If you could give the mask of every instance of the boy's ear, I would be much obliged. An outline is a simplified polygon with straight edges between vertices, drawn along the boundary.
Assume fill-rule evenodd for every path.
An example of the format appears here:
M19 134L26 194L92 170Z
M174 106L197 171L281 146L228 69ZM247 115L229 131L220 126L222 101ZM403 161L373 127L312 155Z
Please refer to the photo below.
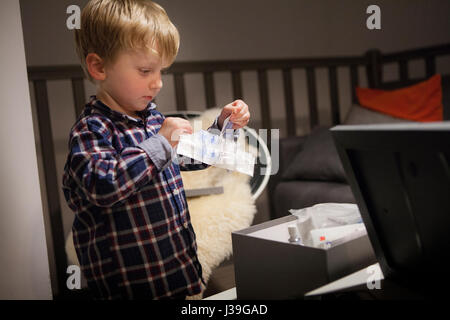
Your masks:
M93 79L103 81L101 80L105 80L106 76L104 62L102 58L96 54L94 53L89 53L86 57L86 65L89 73Z

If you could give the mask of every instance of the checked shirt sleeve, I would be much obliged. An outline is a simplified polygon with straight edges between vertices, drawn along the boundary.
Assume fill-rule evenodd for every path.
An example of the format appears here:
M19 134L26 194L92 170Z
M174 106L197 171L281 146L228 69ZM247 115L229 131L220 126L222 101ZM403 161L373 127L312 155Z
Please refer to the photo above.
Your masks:
M138 146L124 148L119 152L112 146L112 133L105 123L98 119L89 119L77 129L73 131L70 139L71 155L67 170L85 197L91 202L98 206L109 207L133 194L137 189L149 183L165 164L170 161L171 151L163 141L159 135L151 136L151 142L159 147L165 153L150 152Z

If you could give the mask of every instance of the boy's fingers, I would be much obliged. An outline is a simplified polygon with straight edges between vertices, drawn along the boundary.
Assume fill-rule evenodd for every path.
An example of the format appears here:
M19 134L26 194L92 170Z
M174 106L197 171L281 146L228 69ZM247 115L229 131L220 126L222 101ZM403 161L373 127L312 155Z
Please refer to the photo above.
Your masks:
M249 107L243 106L241 110L238 113L237 111L231 116L231 120L235 120L244 118L247 114L248 112L248 108Z
M223 108L223 114L224 118L230 117L230 121L234 122L232 123L237 123L238 127L245 125L248 121L244 120L247 115L248 111L248 107L246 103L244 101L240 100L236 100L231 103L227 105ZM237 126L233 125L233 129ZM239 122L242 121L242 123ZM248 116L249 118L249 113Z
M223 116L225 116L225 118L233 114L234 110L234 108L231 104L224 106L222 112Z
M238 114L239 116L243 116L248 112L248 108L245 104L241 109L239 113Z
M248 124L249 120L249 114L248 112L248 116L246 116L236 121L233 121L233 127L231 128L236 129L241 128Z
M189 122L183 126L182 129L185 132L189 134L193 133L191 132L193 131L191 126Z

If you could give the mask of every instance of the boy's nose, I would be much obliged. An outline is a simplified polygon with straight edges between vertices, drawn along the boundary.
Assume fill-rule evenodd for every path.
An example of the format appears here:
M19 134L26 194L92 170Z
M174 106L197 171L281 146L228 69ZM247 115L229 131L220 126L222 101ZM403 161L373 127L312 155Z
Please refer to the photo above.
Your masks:
M161 74L160 74L151 80L149 84L150 89L160 89L164 86L163 85Z

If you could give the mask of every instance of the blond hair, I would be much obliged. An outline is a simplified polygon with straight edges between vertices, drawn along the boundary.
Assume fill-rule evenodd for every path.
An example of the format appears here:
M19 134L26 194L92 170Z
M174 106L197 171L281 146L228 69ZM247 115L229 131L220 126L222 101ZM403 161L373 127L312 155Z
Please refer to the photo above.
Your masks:
M151 1L141 0L90 0L88 4L82 9L80 29L75 30L76 51L81 61L82 68L89 79L93 81L87 69L86 62L86 56L90 53L96 53L104 60L105 64L113 63L118 53L123 50L141 50L154 51L156 47L158 56L169 65L175 60L179 47L179 33L168 17L166 11L159 5Z

